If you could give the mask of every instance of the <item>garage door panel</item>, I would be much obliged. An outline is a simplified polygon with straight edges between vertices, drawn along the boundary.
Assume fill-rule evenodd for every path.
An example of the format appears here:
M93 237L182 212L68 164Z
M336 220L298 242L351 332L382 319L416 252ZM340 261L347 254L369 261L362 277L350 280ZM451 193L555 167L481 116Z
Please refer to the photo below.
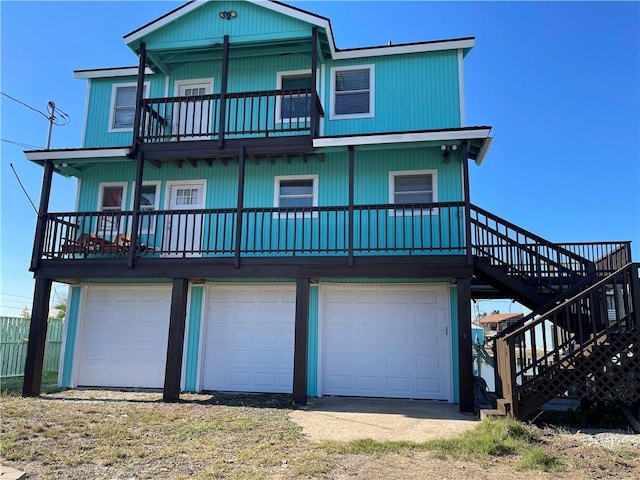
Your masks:
M321 380L321 387L324 394L412 398L449 399L450 353L448 325L446 288L438 285L420 286L360 286L325 287L322 292L324 305Z
M168 286L149 287L139 286L110 286L108 287L88 287L85 307L83 311L78 364L77 385L84 386L132 387L137 388L161 388L164 382L171 292Z
M284 284L275 286L249 285L224 285L212 286L209 291L202 374L202 388L206 390L218 390L260 392L292 392L295 307L295 286Z

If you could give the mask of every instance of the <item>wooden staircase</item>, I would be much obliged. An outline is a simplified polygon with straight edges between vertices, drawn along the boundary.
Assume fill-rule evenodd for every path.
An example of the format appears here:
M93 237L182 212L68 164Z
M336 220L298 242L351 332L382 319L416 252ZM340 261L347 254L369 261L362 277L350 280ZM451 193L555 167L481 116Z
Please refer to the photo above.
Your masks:
M637 407L640 401L640 264L631 262L629 242L556 245L473 205L471 215L474 273L479 280L494 290L496 298L512 298L532 309L533 313L494 337L497 408L499 412L524 419L549 400L556 398L619 402Z

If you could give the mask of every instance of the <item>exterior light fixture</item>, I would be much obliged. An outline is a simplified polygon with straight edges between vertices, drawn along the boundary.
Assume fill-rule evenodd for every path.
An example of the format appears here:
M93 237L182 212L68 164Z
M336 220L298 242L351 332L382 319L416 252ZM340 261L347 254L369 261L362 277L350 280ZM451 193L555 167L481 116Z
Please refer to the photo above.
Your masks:
M223 19L229 20L237 17L237 12L233 10L231 11L221 11L219 12L219 16L222 20Z

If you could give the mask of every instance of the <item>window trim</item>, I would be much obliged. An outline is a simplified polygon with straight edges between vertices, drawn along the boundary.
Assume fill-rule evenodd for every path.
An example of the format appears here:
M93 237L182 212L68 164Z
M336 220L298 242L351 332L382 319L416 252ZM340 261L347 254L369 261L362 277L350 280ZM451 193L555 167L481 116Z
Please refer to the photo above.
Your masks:
M128 182L100 182L99 184L97 204L97 211L101 213L104 212L111 212L116 211L121 212L125 211L127 195L127 190ZM121 200L120 210L103 210L102 202L103 202L104 189L111 187L122 187L122 202ZM96 231L101 234L112 233L112 228L107 228L106 223L107 218L104 216L102 225L96 225ZM119 231L118 231L115 233L124 233Z
M123 83L116 83L112 84L111 99L110 101L109 114L108 133L127 132L133 132L133 126L129 127L125 127L119 128L112 126L115 118L115 104L117 96L117 92L118 88L127 87L137 87L137 82L125 82ZM150 90L150 81L145 81L143 87L143 98L147 98ZM134 112L135 110L135 103L134 105Z
M364 64L362 65L358 65L334 67L331 68L330 77L330 92L331 108L329 117L331 120L346 119L354 119L371 118L375 117L375 64ZM336 87L336 73L341 71L358 70L362 70L363 69L369 69L369 112L365 113L345 114L336 114L335 111Z
M280 198L280 185L281 181L312 180L312 207L318 207L318 184L319 174L313 174L311 175L280 175L274 177L274 200L273 202L274 208L281 208L279 204ZM289 214L282 215L278 212L273 212L273 219L281 219L285 220L293 218L317 218L318 214L317 210L312 212L296 212L294 217Z
M437 215L439 212L438 208L433 208L426 211L422 209L401 208L401 204L395 204L395 178L397 177L415 175L431 175L432 181L432 203L438 203L438 192L437 169L422 169L418 170L411 170L389 171L388 176L389 179L388 184L389 205L398 205L399 208L389 209L389 216L410 216L433 215Z
M286 71L276 72L276 90L282 90L282 82L283 78L287 77L291 77L308 75L312 77L312 69L304 69L300 70ZM291 118L282 118L281 114L282 100L282 96L277 96L276 99L276 106L275 104L276 112L275 123L291 123ZM303 118L305 119L300 118L300 122L310 122L311 118L309 117ZM298 119L296 119L294 123L298 123Z
M153 206L152 211L158 211L160 205L161 181L143 181L142 184L143 187L152 185L156 187L155 201ZM131 194L130 203L131 211L133 211L133 207L135 196L135 182L132 182ZM153 225L149 225L152 228L140 230L140 233L150 233L155 232L156 228L155 221L155 217Z

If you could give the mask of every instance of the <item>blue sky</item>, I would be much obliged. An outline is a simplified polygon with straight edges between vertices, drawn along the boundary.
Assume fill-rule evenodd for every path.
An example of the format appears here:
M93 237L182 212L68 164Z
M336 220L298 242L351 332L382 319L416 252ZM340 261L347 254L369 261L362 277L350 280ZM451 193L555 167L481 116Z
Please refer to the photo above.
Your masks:
M492 125L495 139L484 165L471 168L471 201L547 239L560 242L618 240L633 240L633 257L640 260L640 2L310 2L298 1L288 3L330 18L338 47L342 48L474 36L477 44L465 60L466 125ZM53 128L52 148L80 147L86 88L85 81L73 79L73 69L136 65L136 57L124 44L121 36L183 3L179 2L1 2L0 6L1 26L1 91L44 112L51 99L73 119L68 126ZM6 140L44 148L48 124L44 117L2 96L1 101L1 214L0 315L19 315L25 305L31 308L32 276L28 271L36 217L9 166L12 162L36 205L39 199L42 170L25 159L21 148ZM59 177L54 180L50 211L69 211L74 209L75 181ZM508 311L508 305L486 304L480 309Z

